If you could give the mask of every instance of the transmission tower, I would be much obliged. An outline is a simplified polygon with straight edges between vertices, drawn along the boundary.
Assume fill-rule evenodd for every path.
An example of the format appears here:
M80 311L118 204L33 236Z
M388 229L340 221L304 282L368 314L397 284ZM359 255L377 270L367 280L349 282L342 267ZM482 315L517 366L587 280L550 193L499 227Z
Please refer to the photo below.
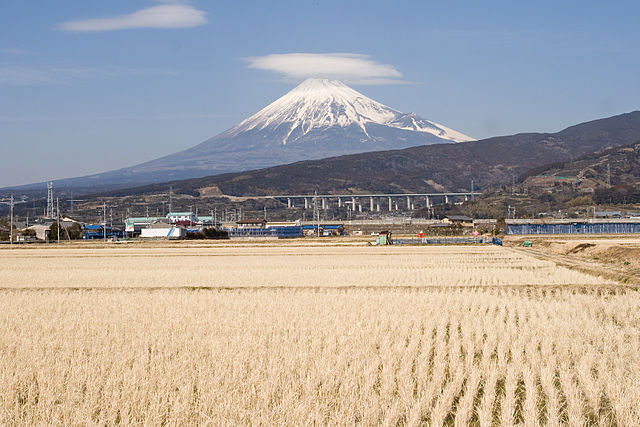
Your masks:
M48 182L47 185L47 202L46 217L50 219L54 218L56 217L53 196L53 182Z

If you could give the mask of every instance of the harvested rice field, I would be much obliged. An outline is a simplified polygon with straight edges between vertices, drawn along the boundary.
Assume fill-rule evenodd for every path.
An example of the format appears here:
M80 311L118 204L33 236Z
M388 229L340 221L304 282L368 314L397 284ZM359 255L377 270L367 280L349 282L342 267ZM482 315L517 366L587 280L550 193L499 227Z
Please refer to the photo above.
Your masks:
M277 246L188 248L184 247L145 248L127 247L0 250L0 425L35 424L310 425L639 425L640 419L640 296L636 288L569 269L510 248L469 246L425 247L301 247Z

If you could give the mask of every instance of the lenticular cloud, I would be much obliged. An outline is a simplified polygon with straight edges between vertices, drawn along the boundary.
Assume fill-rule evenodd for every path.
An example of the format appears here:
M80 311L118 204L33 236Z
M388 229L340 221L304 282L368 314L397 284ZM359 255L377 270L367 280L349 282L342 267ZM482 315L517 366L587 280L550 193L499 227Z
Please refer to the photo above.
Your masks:
M324 54L306 53L290 53L286 54L276 54L247 58L250 68L271 71L293 80L301 80L311 77L318 77L343 80L350 83L371 84L378 84L403 83L401 73L392 65L378 63L366 55L349 53L328 53Z

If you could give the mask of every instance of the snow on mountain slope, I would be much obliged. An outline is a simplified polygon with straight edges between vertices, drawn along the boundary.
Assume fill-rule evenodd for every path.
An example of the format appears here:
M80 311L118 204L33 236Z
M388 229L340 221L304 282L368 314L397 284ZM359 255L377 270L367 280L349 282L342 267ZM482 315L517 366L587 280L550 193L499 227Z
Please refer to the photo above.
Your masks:
M314 129L329 128L335 126L345 127L357 125L370 140L366 125L373 123L405 130L430 133L441 139L456 142L470 141L474 139L434 122L420 118L414 113L405 114L369 98L338 81L309 78L285 95L228 131L228 135L236 136L244 132L276 129L285 126L288 130L282 138L283 145L300 139Z

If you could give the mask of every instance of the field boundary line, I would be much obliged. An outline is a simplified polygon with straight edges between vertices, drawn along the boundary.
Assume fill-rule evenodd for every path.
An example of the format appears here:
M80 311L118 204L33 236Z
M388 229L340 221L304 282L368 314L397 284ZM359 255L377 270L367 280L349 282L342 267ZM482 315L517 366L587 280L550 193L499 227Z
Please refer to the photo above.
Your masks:
M404 292L453 290L468 291L486 291L500 289L528 292L544 290L545 291L575 290L584 293L591 291L603 291L607 293L620 290L629 291L640 291L640 286L631 284L574 284L534 285L529 284L519 285L477 285L469 286L449 285L415 286L410 285L368 286L347 285L343 286L210 286L204 285L196 286L153 286L149 287L138 286L98 287L93 286L81 287L77 286L65 287L31 287L27 286L17 287L0 287L0 293L59 292L141 292L188 291L192 292L199 291L229 292L244 291L317 291L400 291Z
M579 258L565 255L553 254L529 248L514 247L510 246L507 249L520 253L528 255L541 260L552 261L558 266L565 267L576 271L594 276L616 281L621 285L632 287L637 287L640 283L640 277L623 269L592 261L588 262Z

